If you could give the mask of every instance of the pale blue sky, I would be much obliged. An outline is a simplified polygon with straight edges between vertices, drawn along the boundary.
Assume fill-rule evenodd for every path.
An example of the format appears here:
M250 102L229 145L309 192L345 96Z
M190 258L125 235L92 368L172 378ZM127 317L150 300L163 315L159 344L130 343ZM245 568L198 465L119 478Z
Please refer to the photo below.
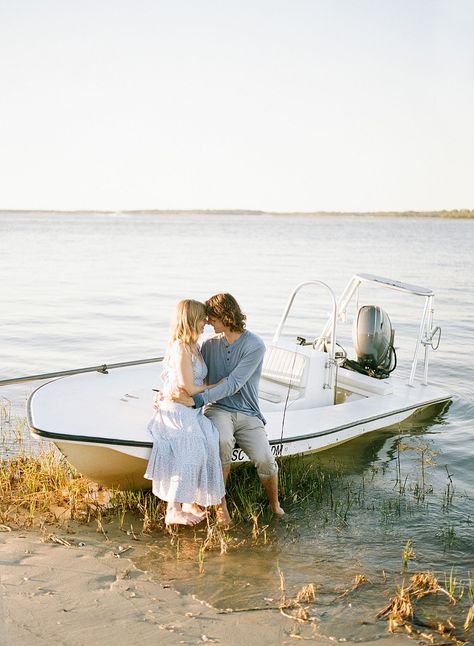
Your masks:
M424 210L474 207L474 0L101 0L0 0L0 209L134 209L241 208L271 210Z

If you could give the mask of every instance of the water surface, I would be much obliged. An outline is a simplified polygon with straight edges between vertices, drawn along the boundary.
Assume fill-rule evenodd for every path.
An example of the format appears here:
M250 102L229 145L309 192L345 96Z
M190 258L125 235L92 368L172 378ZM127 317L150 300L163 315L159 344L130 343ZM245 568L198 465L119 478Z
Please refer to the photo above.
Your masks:
M248 314L248 328L270 340L292 288L303 280L318 279L328 282L338 295L354 272L373 273L428 287L435 290L435 323L442 327L441 349L432 355L430 377L453 392L453 404L433 419L406 424L387 433L376 433L314 458L327 470L337 472L337 496L352 503L334 510L326 499L305 506L286 500L290 518L284 523L269 523L269 543L207 556L204 571L200 575L195 555L178 562L167 538L159 538L145 565L183 591L192 592L221 608L257 605L278 597L281 571L290 591L312 582L318 586L317 618L323 633L354 640L373 639L384 632L386 625L373 617L400 580L404 545L411 539L416 558L408 563L408 572L431 569L442 578L452 570L466 581L474 568L473 403L474 221L378 217L194 216L14 214L2 213L0 219L1 306L0 311L0 379L160 355L165 349L170 316L178 299L186 297L203 299L219 291L231 291ZM396 331L401 374L407 374L422 303L394 292L382 299ZM297 298L295 313L288 322L287 336L317 337L331 304L322 290L313 289ZM24 417L26 398L33 385L0 388L4 411ZM361 572L371 581L349 596L338 597ZM364 302L380 302L381 292L373 289L362 296ZM2 455L13 454L15 445L6 438ZM446 505L449 477L454 485L454 498ZM350 328L341 331L343 343L350 349Z

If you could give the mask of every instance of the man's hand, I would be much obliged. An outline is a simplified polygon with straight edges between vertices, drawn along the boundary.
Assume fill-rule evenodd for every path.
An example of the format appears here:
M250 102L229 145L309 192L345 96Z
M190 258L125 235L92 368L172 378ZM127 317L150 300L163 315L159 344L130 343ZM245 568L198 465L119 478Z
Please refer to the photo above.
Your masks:
M163 399L163 393L160 391L156 391L154 395L153 402L153 408L154 410L158 410L160 406L160 404Z
M184 388L179 388L172 392L169 397L173 402L181 404L190 407L194 407L194 400L187 392Z

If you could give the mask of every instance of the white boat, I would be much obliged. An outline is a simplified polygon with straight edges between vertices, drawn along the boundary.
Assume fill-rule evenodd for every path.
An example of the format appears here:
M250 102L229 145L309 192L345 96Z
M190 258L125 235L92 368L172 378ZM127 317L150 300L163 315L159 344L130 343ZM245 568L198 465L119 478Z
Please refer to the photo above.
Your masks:
M439 345L440 327L433 327L433 290L367 274L357 274L351 279L338 302L329 286L320 281L308 281L297 286L291 295L272 341L267 347L260 386L260 404L267 423L266 427L273 453L279 457L316 452L335 446L367 433L395 425L414 415L431 415L451 400L451 393L428 382L429 353ZM80 473L98 483L131 488L147 487L151 484L143 476L151 448L151 439L146 429L152 413L152 389L160 389L160 364L142 362L118 368L104 366L101 370L73 375L50 381L34 391L28 401L29 424L33 434L52 441ZM355 359L347 360L337 343L337 326L362 286L366 284L392 290L422 299L421 318L408 377L401 376L395 366L394 338L389 318L379 306L363 306L358 311L353 338L356 352ZM282 340L282 332L297 293L310 284L327 289L332 303L332 312L321 334L313 340L300 339L291 345ZM248 459L243 451L236 446L232 460L237 463Z

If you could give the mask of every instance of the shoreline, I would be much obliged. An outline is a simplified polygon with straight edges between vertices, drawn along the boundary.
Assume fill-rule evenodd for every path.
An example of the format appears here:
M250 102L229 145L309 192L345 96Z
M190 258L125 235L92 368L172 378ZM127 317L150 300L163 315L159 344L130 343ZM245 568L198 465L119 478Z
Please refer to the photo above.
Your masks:
M2 643L6 646L38 646L48 643L63 643L69 646L120 644L159 643L165 645L215 643L239 646L243 642L260 645L291 644L303 639L323 646L334 643L336 638L319 633L317 625L302 625L283 616L278 610L269 608L245 613L220 611L191 595L182 594L172 588L171 582L153 580L149 572L138 569L131 560L145 554L148 546L153 543L153 536L142 536L136 541L115 525L107 525L107 536L90 525L71 523L67 528L43 527L43 531L35 530L14 530L0 532L0 552L2 601L1 606ZM405 634L387 634L376 639L377 646L406 646L413 643Z
M0 209L0 215L104 215L119 216L123 215L160 216L244 216L303 217L313 218L322 217L366 217L381 218L392 217L409 219L418 218L449 219L474 219L474 210L468 209L460 209L432 211L369 211L365 212L349 211L287 211L272 211L227 209L163 210L63 210L54 210Z

